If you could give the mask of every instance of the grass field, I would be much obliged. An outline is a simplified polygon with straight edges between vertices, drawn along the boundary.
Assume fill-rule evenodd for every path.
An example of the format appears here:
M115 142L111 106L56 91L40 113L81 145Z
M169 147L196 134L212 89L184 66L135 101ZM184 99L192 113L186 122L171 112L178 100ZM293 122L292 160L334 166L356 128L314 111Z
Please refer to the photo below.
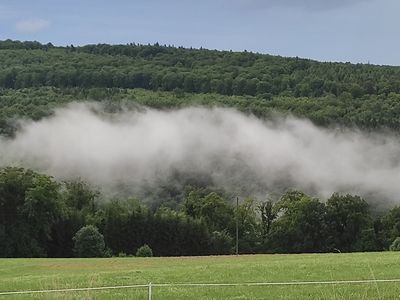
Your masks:
M382 279L400 279L400 254L393 252L378 253L328 254L286 255L267 255L169 258L118 258L96 259L0 259L0 292L34 290L111 286L156 283L221 283L266 282L319 281ZM400 299L400 282L382 282L380 283L331 284L273 286L177 287L153 287L153 299ZM147 299L147 287L141 288L88 291L61 292L42 294L0 296L1 299Z

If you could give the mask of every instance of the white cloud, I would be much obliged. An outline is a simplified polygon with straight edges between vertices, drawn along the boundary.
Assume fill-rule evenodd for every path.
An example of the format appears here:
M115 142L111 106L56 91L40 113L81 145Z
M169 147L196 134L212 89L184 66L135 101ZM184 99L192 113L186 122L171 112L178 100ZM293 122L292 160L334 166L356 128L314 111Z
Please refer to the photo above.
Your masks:
M47 28L50 24L47 20L41 19L29 19L27 20L22 20L17 22L16 25L16 30L21 33L30 33L28 34L36 33Z

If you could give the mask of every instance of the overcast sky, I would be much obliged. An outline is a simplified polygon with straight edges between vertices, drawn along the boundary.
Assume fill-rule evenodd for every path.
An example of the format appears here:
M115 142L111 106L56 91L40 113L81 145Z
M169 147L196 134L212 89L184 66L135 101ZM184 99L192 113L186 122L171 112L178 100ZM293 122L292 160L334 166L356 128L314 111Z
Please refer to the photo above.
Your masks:
M398 15L400 11L400 0L203 0L199 1L185 0L52 0L0 0L0 39L37 40L41 42L51 42L57 45L99 43L126 43L130 42L172 44L178 46L233 50L245 50L287 56L296 56L326 61L345 61L381 64L400 65L400 19Z

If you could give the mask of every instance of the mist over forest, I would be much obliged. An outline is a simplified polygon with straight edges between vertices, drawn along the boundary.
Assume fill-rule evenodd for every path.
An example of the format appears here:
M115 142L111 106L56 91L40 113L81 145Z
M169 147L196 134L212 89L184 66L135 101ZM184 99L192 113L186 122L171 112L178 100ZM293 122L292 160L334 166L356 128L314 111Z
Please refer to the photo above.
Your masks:
M13 138L1 138L0 143L0 160L2 167L10 165L33 169L56 177L61 180L74 180L80 178L109 193L143 198L147 189L154 189L170 184L182 188L189 183L212 186L241 197L265 197L269 194L281 193L290 188L297 189L325 199L335 192L358 194L372 201L388 202L385 206L397 204L400 189L396 183L400 180L400 138L393 133L386 132L374 133L340 127L332 128L319 128L309 121L292 117L277 117L265 120L230 109L193 107L175 110L157 110L140 106L135 109L122 108L116 113L105 112L104 105L96 103L73 103L64 108L57 109L52 116L36 121L20 121L18 130Z
M388 250L400 235L399 181L400 177L400 138L397 131L400 126L400 68L367 64L325 63L299 58L287 58L256 53L191 49L162 45L97 45L57 47L50 43L0 41L0 211L0 257L64 257L79 256L74 243L79 230L92 230L105 241L98 256L135 254L146 243L157 256L227 254L233 253L237 223L240 253L279 253L377 251Z

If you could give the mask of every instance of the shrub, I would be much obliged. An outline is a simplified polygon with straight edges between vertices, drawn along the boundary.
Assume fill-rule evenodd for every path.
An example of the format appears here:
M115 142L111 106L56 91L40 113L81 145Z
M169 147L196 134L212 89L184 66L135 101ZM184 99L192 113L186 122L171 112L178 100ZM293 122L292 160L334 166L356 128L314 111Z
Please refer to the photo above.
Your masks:
M104 253L103 257L107 257L109 258L113 256L113 253L111 249L107 247L104 251Z
M75 235L73 239L75 244L74 247L74 252L77 257L100 257L104 256L105 246L104 238L102 234L98 230L95 226L89 225L81 228Z
M400 251L400 237L397 237L392 243L390 246L390 250L393 251Z
M139 257L152 257L153 255L152 249L146 244L137 249L136 256Z

